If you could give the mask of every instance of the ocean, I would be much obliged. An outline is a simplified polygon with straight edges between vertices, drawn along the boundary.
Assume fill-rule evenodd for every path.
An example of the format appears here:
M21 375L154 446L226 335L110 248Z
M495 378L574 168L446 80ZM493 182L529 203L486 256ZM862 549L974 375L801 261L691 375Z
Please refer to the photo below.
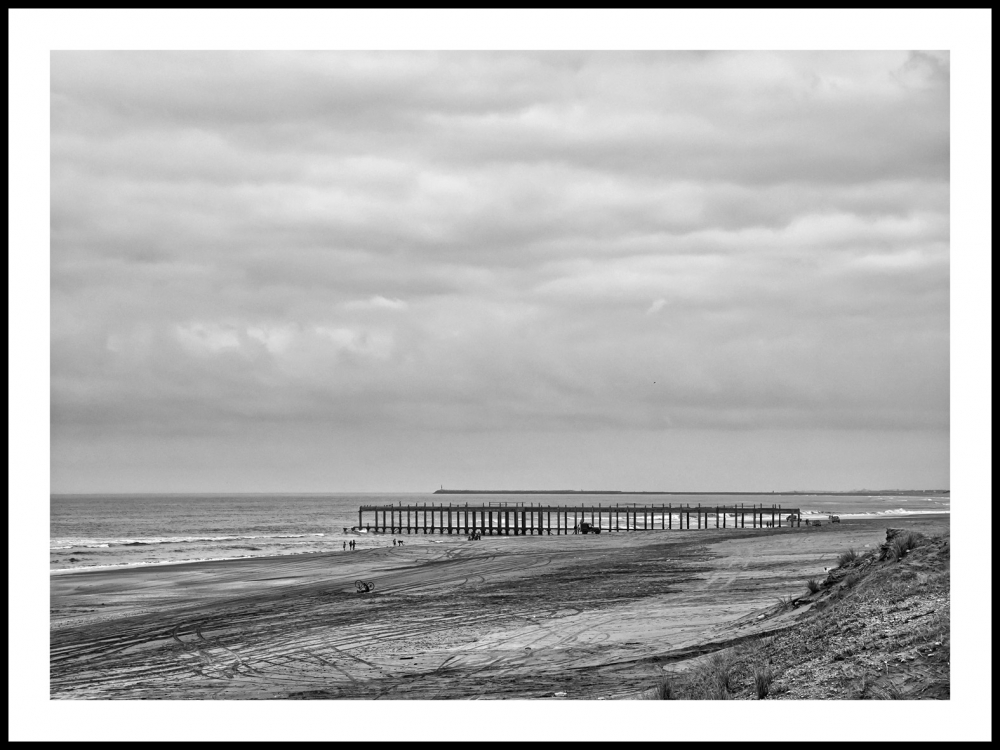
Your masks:
M357 522L359 504L508 503L597 506L669 503L707 506L763 503L802 508L804 516L835 514L843 518L888 517L950 512L950 495L876 495L864 496L784 495L748 496L720 495L434 495L430 493L360 494L318 494L55 495L51 496L50 571L59 571L264 556L324 552L343 552L344 543L354 539L358 550L391 544L391 535L358 534L349 531ZM438 543L449 537L440 535L402 535L407 544Z

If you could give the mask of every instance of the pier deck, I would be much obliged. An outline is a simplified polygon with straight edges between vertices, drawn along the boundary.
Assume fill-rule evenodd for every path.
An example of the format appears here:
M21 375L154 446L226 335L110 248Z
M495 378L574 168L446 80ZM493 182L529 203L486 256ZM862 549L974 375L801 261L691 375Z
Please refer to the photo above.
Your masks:
M359 506L358 527L378 533L407 534L422 533L427 534L556 535L578 533L582 522L606 532L656 530L801 526L801 509L770 505L746 505L718 506L626 503L566 506L502 501L485 504L442 504L432 503ZM365 521L367 513L372 521Z

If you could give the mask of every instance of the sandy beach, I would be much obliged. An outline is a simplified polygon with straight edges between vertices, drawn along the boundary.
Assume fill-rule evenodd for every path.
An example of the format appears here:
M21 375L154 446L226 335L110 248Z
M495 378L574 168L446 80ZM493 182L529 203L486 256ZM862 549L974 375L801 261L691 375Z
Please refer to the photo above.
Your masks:
M848 520L815 528L610 533L582 536L456 538L433 543L371 549L354 553L316 554L54 574L51 578L51 697L59 699L412 699L630 699L648 690L662 670L727 643L790 625L794 613L773 613L775 600L804 593L807 579L822 578L844 549L866 550L883 542L888 525L933 534L948 532L948 515ZM375 583L372 593L356 593L357 579Z

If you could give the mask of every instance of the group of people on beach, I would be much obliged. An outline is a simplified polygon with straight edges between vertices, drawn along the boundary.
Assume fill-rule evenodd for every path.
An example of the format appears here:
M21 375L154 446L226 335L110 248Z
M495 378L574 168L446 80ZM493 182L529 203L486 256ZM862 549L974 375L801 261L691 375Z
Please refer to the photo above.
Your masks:
M356 551L356 540L343 541L343 551ZM393 546L403 546L404 542L400 538L400 540L393 538L392 541Z
M476 531L469 534L468 539L468 540L472 541L473 540L481 540L482 534L481 536L481 532Z

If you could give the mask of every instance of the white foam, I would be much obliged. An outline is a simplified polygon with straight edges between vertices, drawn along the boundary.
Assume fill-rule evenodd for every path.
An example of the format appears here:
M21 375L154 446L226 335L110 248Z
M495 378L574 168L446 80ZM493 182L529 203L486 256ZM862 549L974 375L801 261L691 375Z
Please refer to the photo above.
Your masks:
M147 561L120 563L86 565L70 568L50 569L49 573L65 573L84 572L97 569L112 568L126 568L146 566L176 565L201 562L211 562L255 558L278 557L307 554L311 552L300 552L280 554L256 555L243 555L224 557L192 558L180 560Z
M155 537L89 539L85 538L50 540L50 549L66 549L72 547L83 547L136 546L164 544L175 544L205 542L280 539L295 539L311 537L325 537L326 533L302 533L298 534L280 534L203 536Z
M928 514L935 515L945 514L950 515L950 510L941 509L927 510L910 510L899 508L900 509L879 511L864 513L836 513L842 518L854 518L858 519L865 518L890 517L903 517Z

